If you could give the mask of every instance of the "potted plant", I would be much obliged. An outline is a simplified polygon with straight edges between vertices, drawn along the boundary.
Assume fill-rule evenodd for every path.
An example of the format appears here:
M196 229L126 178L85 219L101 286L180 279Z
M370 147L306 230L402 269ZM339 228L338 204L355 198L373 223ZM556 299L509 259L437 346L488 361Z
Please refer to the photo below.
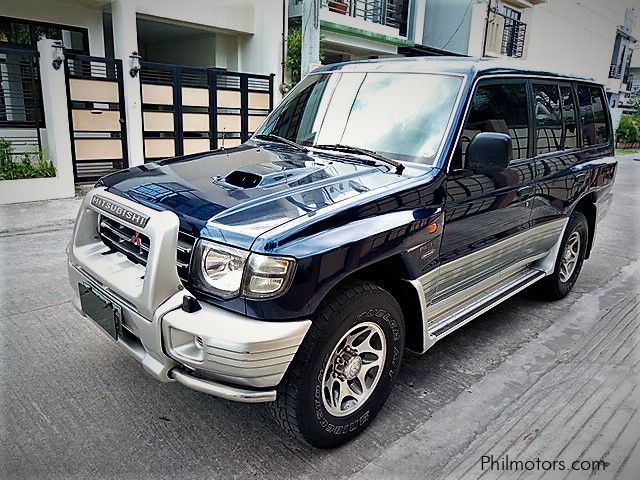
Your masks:
M348 7L348 3L344 0L329 0L328 3L328 7L330 11L344 15L347 13Z

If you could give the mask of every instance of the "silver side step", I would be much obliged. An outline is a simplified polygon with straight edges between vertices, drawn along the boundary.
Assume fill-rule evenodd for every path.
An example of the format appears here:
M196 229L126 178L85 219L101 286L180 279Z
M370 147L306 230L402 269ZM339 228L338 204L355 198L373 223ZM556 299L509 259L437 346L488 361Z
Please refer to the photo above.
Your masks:
M474 297L468 290L459 293L467 295L467 300L450 306L443 311L437 303L433 306L437 320L429 322L427 330L428 335L439 339L452 332L514 295L536 282L545 276L545 272L527 267L500 281L499 285L482 286L491 292L485 295L480 292Z

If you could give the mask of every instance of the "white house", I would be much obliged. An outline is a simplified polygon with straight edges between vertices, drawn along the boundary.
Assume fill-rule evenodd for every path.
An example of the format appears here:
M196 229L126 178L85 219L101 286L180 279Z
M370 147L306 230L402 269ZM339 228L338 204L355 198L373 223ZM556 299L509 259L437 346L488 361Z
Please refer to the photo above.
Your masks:
M268 111L281 96L278 86L283 82L284 39L288 18L288 0L73 0L2 0L0 6L0 137L11 141L17 156L42 146L59 171L56 179L4 180L0 183L0 203L33 200L73 195L73 183L90 182L100 175L121 167L173 155L207 150L220 142L230 145L239 143L255 130ZM44 37L62 42L65 51L37 42ZM66 121L69 131L66 135L69 149L53 143L66 142L60 124ZM57 56L63 68L51 68ZM54 108L50 97L55 97L55 112L46 110ZM70 151L70 157L59 152Z
M413 46L415 42L416 33L413 28L413 19L424 14L425 0L319 0L319 22L324 64L374 57L397 55L399 48ZM304 0L289 0L289 16L293 24L302 17L302 4ZM423 22L418 22L421 28ZM421 32L417 34L421 37Z
M629 93L627 85L632 52L640 27L640 22L636 20L640 6L639 0L584 0L579 2L563 0L427 0L423 31L423 45L465 55L520 58L526 66L543 70L569 73L592 78L605 84L611 106L616 109L624 103Z

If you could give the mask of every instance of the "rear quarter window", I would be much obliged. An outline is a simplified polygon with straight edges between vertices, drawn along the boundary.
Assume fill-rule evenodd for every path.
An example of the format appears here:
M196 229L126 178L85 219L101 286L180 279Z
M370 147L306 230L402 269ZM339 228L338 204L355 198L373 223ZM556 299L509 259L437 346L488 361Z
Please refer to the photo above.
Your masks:
M578 101L580 109L580 115L582 127L582 143L584 147L604 144L609 141L609 130L608 119L602 89L597 87L582 85L577 86Z
M563 130L563 125L562 108L559 88L557 84L533 84L535 116L536 122L536 147L538 155L552 152L562 150Z

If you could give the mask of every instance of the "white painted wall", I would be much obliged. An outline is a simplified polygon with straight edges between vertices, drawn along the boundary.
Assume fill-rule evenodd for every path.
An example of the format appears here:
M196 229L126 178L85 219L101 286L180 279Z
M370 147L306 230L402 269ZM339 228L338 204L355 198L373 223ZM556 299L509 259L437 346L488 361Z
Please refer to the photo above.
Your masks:
M469 35L473 28L472 17L476 23L482 21L478 18L474 18L474 6L478 0L427 0L424 24L423 44L435 48L463 54L467 54L469 43ZM486 12L486 5L483 10Z
M255 32L255 11L263 2L273 8L274 2L281 7L282 1L264 0L190 0L186 1L166 0L126 0L134 5L135 9L138 13L185 22L215 27L223 30L251 34Z
M238 36L234 35L220 34L216 34L215 66L219 68L224 68L231 71L239 71L239 41Z
M280 102L281 96L278 87L280 80L280 71L283 60L282 53L283 29L283 0L257 0L253 14L254 35L250 36L243 35L238 36L239 50L239 71L258 74L275 74L274 87L274 103ZM287 19L287 13L285 9L284 18Z
M408 30L410 40L417 44L422 44L424 34L425 20L426 16L427 0L415 0L411 3L408 22L410 23Z
M524 59L527 67L593 78L606 84L616 35L617 27L624 24L626 7L634 7L640 15L640 0L548 0L543 3L522 9L522 21L527 22L527 36ZM467 28L468 36L468 44L467 53L473 56L481 55L484 38L487 0L445 0L434 0L437 5L446 2L449 7L444 7L437 17L427 18L427 27L444 19L444 10L448 8L452 17L460 11L462 1L465 5L471 2L471 20L468 26L462 25L461 31ZM500 0L499 9L504 4L525 4L520 0ZM640 36L640 21L636 21L636 36ZM446 23L453 29L456 22ZM437 32L446 28L435 26ZM443 39L447 34L441 32L440 35ZM455 36L465 36L465 33L459 33ZM427 39L430 32L426 31Z
M104 56L104 43L102 13L100 8L91 8L81 5L50 0L1 0L0 5L0 15L5 16L86 28L88 31L90 54L96 56Z
M47 129L42 131L45 136L43 140L47 160L51 160L55 164L57 171L56 177L50 178L7 180L0 181L0 204L5 204L71 197L75 194L68 116L66 107L67 101L65 73L63 69L55 70L52 65L54 50L52 46L53 40L45 40L38 41L38 49L40 53L40 69L45 118Z
M617 27L624 24L626 6L635 6L640 14L640 2L636 0L583 0L579 2L563 0L552 0L533 7L530 22L527 61L532 65L540 65L549 70L575 73L582 76L592 77L604 84L607 80L616 34Z

